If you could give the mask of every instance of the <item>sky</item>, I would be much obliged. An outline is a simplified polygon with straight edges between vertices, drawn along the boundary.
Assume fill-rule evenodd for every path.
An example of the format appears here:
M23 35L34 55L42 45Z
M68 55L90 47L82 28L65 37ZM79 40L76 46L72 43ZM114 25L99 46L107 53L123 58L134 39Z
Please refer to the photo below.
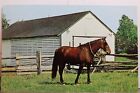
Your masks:
M133 6L95 6L87 5L89 6L79 5L8 5L10 6L5 6L2 8L2 12L6 17L9 21L10 24L12 24L16 22L16 21L20 21L29 20L35 19L48 17L62 15L74 13L78 12L87 11L91 11L93 13L101 20L111 29L115 32L116 32L118 27L119 27L119 21L124 14L134 21L135 24L137 24L137 7Z

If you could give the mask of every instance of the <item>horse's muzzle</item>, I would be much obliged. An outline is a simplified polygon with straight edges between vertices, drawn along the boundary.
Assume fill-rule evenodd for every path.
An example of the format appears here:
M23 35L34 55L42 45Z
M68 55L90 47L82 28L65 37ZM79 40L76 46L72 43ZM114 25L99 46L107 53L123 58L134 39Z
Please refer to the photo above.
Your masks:
M108 51L107 50L106 55L108 55L112 52Z

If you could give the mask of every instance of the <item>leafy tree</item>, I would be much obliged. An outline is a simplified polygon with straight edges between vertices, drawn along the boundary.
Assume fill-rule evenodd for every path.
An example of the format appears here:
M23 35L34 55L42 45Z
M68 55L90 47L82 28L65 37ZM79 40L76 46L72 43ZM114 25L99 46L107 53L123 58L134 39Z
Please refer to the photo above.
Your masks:
M130 53L137 53L137 26L134 24L132 19L129 19L129 17L125 15L123 15L121 19L119 21L120 27L119 25L118 32L116 34L116 51L117 53L121 51L121 52Z
M5 15L3 13L2 15L2 29L4 30L9 27L9 23L7 22L10 20L7 20Z

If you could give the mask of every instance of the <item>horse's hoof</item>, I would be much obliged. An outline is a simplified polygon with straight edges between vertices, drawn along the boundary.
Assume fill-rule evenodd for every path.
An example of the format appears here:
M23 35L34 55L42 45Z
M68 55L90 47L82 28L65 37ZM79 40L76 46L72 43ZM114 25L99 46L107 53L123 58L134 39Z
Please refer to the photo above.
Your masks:
M62 83L62 85L67 85L64 83Z
M60 85L64 85L64 83L60 83Z
M93 84L90 82L90 81L86 83L88 84Z
M75 85L79 86L81 84L78 83Z
M78 83L73 84L76 86L81 85Z
M77 82L75 82L75 85L81 85Z
M60 82L61 85L65 85L65 83L64 82Z

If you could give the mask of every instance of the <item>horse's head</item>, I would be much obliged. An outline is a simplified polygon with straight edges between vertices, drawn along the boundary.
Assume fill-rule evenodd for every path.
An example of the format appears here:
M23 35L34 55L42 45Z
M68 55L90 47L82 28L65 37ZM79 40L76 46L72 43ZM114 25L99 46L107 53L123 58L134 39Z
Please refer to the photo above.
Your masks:
M83 47L88 46L90 50L93 55L100 49L104 50L104 54L110 54L111 52L110 48L107 42L106 43L106 38L102 38L102 39L95 40L87 43L85 44L80 45L79 47Z
M111 52L111 50L107 42L106 41L106 37L105 37L101 39L100 40L101 49L102 49L108 54L112 53Z

